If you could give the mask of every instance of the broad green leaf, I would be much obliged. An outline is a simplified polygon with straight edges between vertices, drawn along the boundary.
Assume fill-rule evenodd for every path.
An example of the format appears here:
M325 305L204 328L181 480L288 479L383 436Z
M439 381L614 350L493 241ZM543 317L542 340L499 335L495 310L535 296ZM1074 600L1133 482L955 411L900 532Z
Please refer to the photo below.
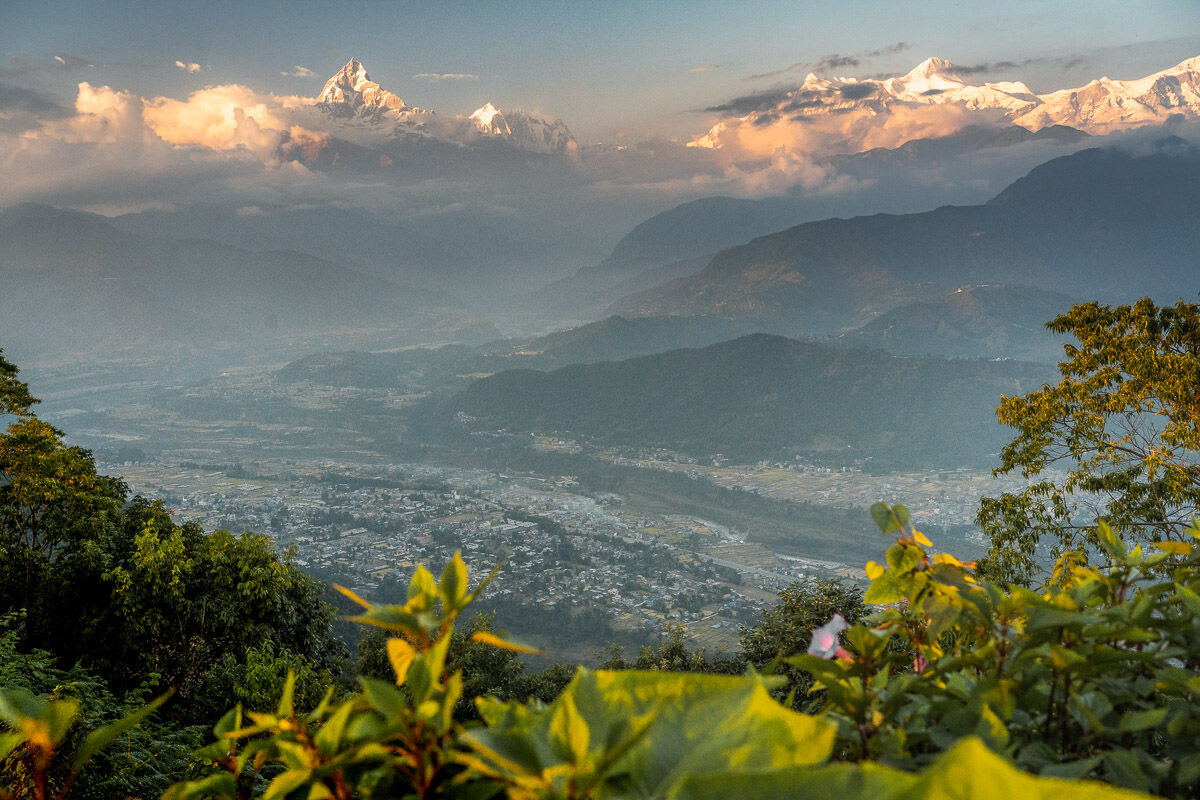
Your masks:
M821 762L829 757L835 732L832 724L786 710L770 697L762 678L649 672L612 672L581 670L562 695L543 712L509 712L487 729L468 733L465 738L480 757L504 774L519 768L524 775L541 775L564 764L563 754L546 749L551 724L564 725L561 707L570 704L587 727L591 763L606 765L602 776L614 781L620 775L632 785L631 796L668 797L689 775L749 772Z
M680 782L678 790L668 796L672 800L795 800L887 800L917 784L918 776L866 761L860 764L836 764L819 767L802 766L752 772L712 773L688 776Z
M408 709L408 704L404 695L394 686L384 681L360 675L359 681L362 686L367 699L371 707L386 717L403 717Z
M263 800L280 800L306 783L313 777L311 771L306 769L299 770L288 770L277 776L271 783L263 796Z
M456 551L450 562L445 566L440 577L439 590L445 609L457 609L467 591L468 579L468 570L461 557L461 553Z
M410 581L406 596L410 602L419 598L428 598L431 602L436 593L437 587L432 575L424 565L418 565Z
M1128 551L1126 545L1107 523L1102 520L1098 523L1096 534L1100 546L1110 558L1117 559L1121 559L1128 555Z
M388 638L386 645L387 655L395 675L395 682L397 686L404 685L409 669L416 656L415 648L407 641L398 637Z
M919 774L917 784L890 797L898 800L933 800L943 798L970 798L974 800L1120 800L1146 799L1144 795L1124 791L1102 783L1086 781L1069 781L1035 776L1022 772L988 749L978 738L968 737L943 754L929 769Z
M401 606L373 606L367 613L348 618L352 621L370 625L395 632L406 633L410 635L421 635L424 629L423 620L416 614L406 610Z
M344 734L347 723L353 710L353 702L344 702L321 727L314 737L314 742L320 752L326 756L330 756L337 752Z
M294 671L289 670L277 709L276 714L279 718L284 719L291 718L294 713L294 696L296 677Z
M864 596L864 601L869 604L880 605L886 605L898 602L906 598L906 594L892 574L885 572L873 581Z
M1168 708L1162 707L1145 711L1129 712L1123 714L1117 728L1118 732L1125 733L1139 731L1156 727L1162 724L1168 713Z
M1200 615L1200 595L1183 584L1176 584L1175 589L1176 596L1181 600L1194 615Z
M0 733L0 762L3 762L11 751L24 741L24 736L16 732L10 732L6 733Z
M1148 791L1147 780L1136 755L1128 750L1111 750L1102 754L1105 768L1105 776L1111 783L1138 791Z
M883 534L889 534L901 528L908 523L910 517L908 509L904 505L889 506L885 503L877 502L871 506L870 513Z

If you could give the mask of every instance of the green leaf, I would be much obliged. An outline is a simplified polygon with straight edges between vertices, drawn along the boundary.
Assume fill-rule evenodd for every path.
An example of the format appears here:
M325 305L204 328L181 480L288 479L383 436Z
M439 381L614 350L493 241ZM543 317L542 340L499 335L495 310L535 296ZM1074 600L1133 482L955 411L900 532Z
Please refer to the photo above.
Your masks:
M1176 583L1175 588L1175 594L1182 601L1193 615L1200 615L1200 594L1198 594L1185 585Z
M430 604L425 607L430 607L434 596L436 595L437 587L432 575L424 565L418 565L410 581L407 593L407 597L410 602L419 598L427 598Z
M330 756L337 752L343 736L348 721L353 710L353 702L345 702L337 708L327 721L323 724L314 737L314 743L323 755Z
M466 593L468 582L468 570L461 557L461 553L456 551L450 562L443 569L439 583L439 590L445 609L458 609Z
M892 573L886 572L874 580L866 592L863 599L865 603L876 605L886 605L898 602L906 598L906 594Z
M886 535L898 530L908 523L910 517L908 509L904 505L889 506L885 503L877 502L871 506L870 513L881 531Z
M463 737L479 757L503 775L541 775L581 763L579 749L585 746L581 724L586 725L587 763L599 765L596 779L611 790L598 789L595 796L607 796L616 792L624 796L671 797L689 776L698 774L745 773L826 761L832 749L835 730L831 723L786 710L770 697L764 681L758 678L682 673L581 671L567 688L545 711L509 710L486 730L472 731ZM569 743L570 754L547 746L553 725L558 739Z
M1130 712L1123 714L1116 730L1122 733L1134 732L1156 727L1162 724L1168 713L1168 708L1163 707L1144 711Z
M296 680L295 672L289 669L281 695L276 714L279 718L284 719L291 718L294 714L294 695Z
M1102 755L1105 766L1105 776L1111 783L1141 792L1148 791L1148 784L1137 757L1134 753L1126 750L1109 750Z
M377 711L386 717L404 718L409 707L405 697L397 688L389 683L376 679L360 675L359 681L362 686L369 704Z
M88 735L76 752L72 762L72 769L78 771L98 752L109 745L119 736L137 726L164 703L173 693L172 689L151 702L116 721L93 731Z
M3 762L11 751L24 741L24 735L14 732L8 733L0 733L0 762Z
M311 770L305 769L286 771L277 776L271 783L263 796L263 800L280 800L306 783L312 778Z
M1101 549L1111 558L1115 560L1124 558L1129 554L1126 545L1107 523L1102 520L1098 524L1096 534Z
M192 800L196 798L237 798L237 784L235 776L227 772L222 772L191 781L174 784L165 791L161 800Z
M712 773L687 776L671 800L815 800L888 800L917 785L918 777L892 768L866 762L859 764L837 764L821 767L792 767L755 772Z

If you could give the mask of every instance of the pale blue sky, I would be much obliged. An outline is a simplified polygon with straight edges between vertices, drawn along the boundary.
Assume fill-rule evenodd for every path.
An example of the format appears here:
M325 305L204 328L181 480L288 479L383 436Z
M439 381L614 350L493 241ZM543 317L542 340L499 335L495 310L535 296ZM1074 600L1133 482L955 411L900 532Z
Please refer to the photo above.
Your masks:
M1079 84L1095 77L1136 78L1200 53L1200 0L1078 0L1007 0L1003 2L774 2L430 2L134 2L5 0L0 6L0 83L31 89L69 104L80 80L143 94L181 97L208 84L237 83L282 94L316 95L325 79L353 55L363 61L374 79L414 104L447 113L467 113L488 100L500 106L538 109L562 117L584 141L656 135L683 136L704 131L707 115L697 111L744 94L802 80L807 69L835 55L844 65L825 72L849 75L903 72L931 54L969 65L1012 63L980 74L981 79L1022 79L1039 92ZM312 77L283 76L298 65L313 71ZM191 74L174 66L176 60L202 66ZM435 80L423 74L455 74L475 77Z

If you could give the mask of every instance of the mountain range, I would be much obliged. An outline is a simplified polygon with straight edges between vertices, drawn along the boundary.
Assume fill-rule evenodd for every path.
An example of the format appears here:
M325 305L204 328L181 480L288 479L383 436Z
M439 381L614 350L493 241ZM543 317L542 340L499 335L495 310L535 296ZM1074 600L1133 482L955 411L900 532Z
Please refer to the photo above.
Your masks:
M991 126L975 125L945 136L913 140L894 148L880 148L826 159L823 164L840 176L871 187L867 196L848 191L837 194L813 192L798 186L781 195L754 199L717 196L690 201L655 215L640 223L620 240L600 267L606 270L626 271L706 256L711 258L716 252L800 223L831 216L851 216L865 213L919 209L948 204L968 204L987 199L988 195L980 196L980 162L988 163L986 186L998 181L1003 187L1046 159L1081 147L1089 135L1066 126L1051 126L1034 132L1019 126ZM952 170L974 171L975 181L961 181L958 191L947 191L947 173ZM996 169L997 160L1004 158L1003 171Z
M461 146L476 144L483 140L498 141L523 151L561 156L578 148L574 138L563 121L532 112L516 110L504 112L488 102L467 117L442 117L432 111L409 105L400 97L371 80L364 66L357 59L352 59L327 81L316 102L317 108L336 119L369 125L393 137L421 137L446 140Z
M1065 125L1095 134L1147 124L1161 124L1173 115L1200 116L1200 55L1169 68L1137 80L1112 80L1104 76L1080 87L1038 94L1018 80L972 85L963 79L964 72L942 58L928 58L905 75L885 78L821 78L811 72L798 87L750 97L713 110L732 111L735 115L716 123L706 134L690 142L693 147L721 148L728 131L737 125L764 127L779 122L800 122L857 111L885 117L901 109L943 106L970 112L984 112L993 119L1035 130L1052 125Z
M250 251L203 239L164 241L127 233L99 215L28 205L0 211L0 343L13 356L94 358L123 351L268 355L325 348L347 341L382 347L402 342L492 338L497 334L448 297L428 291L411 289L301 252L280 250Z
M1016 284L1108 301L1150 296L1164 303L1195 295L1200 249L1200 151L1180 139L1163 139L1150 154L1138 155L1115 149L1090 149L1043 163L982 206L944 207L918 214L869 216L806 223L721 252L699 272L615 303L611 312L652 316L713 314L770 324L770 329L822 334L854 328L906 303L932 299L962 286L987 283Z

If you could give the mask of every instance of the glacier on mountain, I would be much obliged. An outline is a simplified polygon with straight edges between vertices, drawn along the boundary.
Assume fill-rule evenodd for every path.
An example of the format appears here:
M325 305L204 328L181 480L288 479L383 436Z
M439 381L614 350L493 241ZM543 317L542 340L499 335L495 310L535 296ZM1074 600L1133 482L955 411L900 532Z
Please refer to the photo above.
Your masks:
M780 97L774 94L759 106L737 116L716 121L707 133L689 142L689 146L718 149L740 123L763 127L781 121L801 121L859 110L870 115L886 115L905 108L942 106L970 112L989 112L999 121L1036 130L1053 125L1066 125L1090 133L1103 133L1144 124L1165 122L1170 116L1200 117L1200 55L1155 74L1137 80L1114 80L1104 77L1077 88L1037 94L1020 81L1005 81L975 85L965 82L952 63L941 58L928 58L905 75L881 79L845 77L823 78L810 73L801 84Z
M553 155L572 155L577 147L573 136L562 120L520 110L503 111L489 102L468 116L441 116L432 111L409 105L400 97L371 80L364 66L356 59L352 59L327 81L320 95L314 102L315 107L338 120L363 124L376 132L396 137L413 135L439 139L466 146L482 141L495 140L524 151Z

